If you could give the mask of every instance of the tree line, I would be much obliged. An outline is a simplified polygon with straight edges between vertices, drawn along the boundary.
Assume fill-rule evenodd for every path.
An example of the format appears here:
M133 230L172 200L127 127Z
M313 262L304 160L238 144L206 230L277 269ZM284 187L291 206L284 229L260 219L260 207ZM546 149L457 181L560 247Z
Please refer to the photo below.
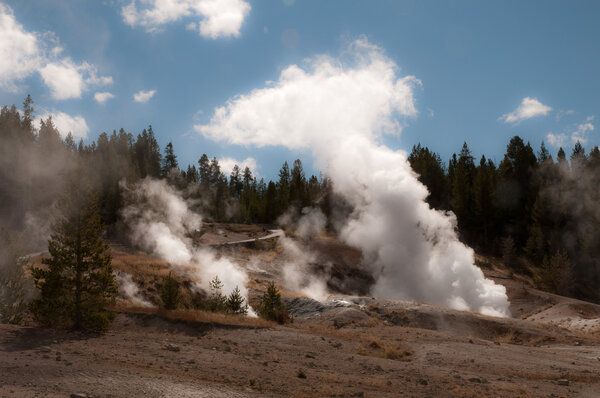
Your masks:
M540 286L552 292L598 301L600 297L597 287L600 281L600 189L600 151L596 145L587 155L580 141L576 143L569 157L561 147L558 151L555 160L542 141L538 152L516 135L509 142L501 162L497 164L483 155L477 163L466 142L458 154L453 154L446 165L438 154L420 144L413 147L408 159L419 180L429 188L428 204L434 208L453 212L456 216L460 238L481 253L501 257L506 265L517 271L527 273L534 277Z
M109 234L113 233L120 220L120 211L124 204L120 182L133 183L147 177L166 179L196 205L199 212L214 221L272 223L291 206L300 210L305 206L316 205L330 184L326 178L306 177L301 160L295 160L290 166L286 161L282 166L276 181L266 181L262 178L258 179L248 167L241 169L237 164L229 175L224 174L217 158L201 155L196 164L180 167L171 141L161 150L151 125L136 135L121 129L110 134L101 133L96 141L86 145L81 139L77 144L70 132L63 140L51 117L42 120L38 130L33 125L33 100L28 96L24 103L22 115L15 106L3 107L0 113L0 189L0 227L10 230L21 231L27 228L35 216L43 220L63 187L65 174L74 170L80 170L88 176L92 187L99 197L98 210L103 223L109 227Z
M10 236L11 243L2 242L3 249L24 252L41 248L48 236L43 224L50 216L64 187L67 175L86 175L97 198L97 213L109 237L118 238L124 226L119 212L126 205L121 182L133 183L147 177L164 179L181 191L198 212L215 221L271 224L290 207L299 213L305 206L319 206L326 216L349 214L352 209L333 193L331 180L324 176L305 176L301 160L283 164L276 179L268 182L254 175L250 169L235 166L229 176L223 172L218 159L202 154L196 163L181 168L171 141L161 150L151 126L135 135L124 130L100 134L97 140L86 145L82 140L76 142L70 133L63 139L50 117L41 121L39 129L35 128L33 102L28 95L20 113L14 105L0 109L0 236ZM531 273L542 287L555 292L599 301L597 286L600 281L600 213L598 209L600 170L600 152L596 146L587 155L581 143L576 144L569 158L561 148L554 159L543 143L537 153L519 137L512 137L499 165L484 156L476 163L467 143L445 163L437 153L420 145L414 147L408 158L419 179L429 190L428 202L432 208L455 213L460 238L481 253L502 258L506 265L520 272ZM16 253L2 254L1 262L14 262Z

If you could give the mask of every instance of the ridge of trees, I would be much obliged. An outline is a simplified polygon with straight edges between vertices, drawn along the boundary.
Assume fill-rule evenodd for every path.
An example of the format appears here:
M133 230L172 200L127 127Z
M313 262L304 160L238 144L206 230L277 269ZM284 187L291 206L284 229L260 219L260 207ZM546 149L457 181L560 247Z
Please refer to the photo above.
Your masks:
M216 221L259 223L271 224L291 206L299 211L306 206L319 206L328 217L352 212L347 205L333 194L332 183L326 176L305 176L301 160L283 164L275 181L259 180L249 168L236 167L226 176L217 159L202 154L196 163L183 167L179 164L172 142L168 143L162 153L151 125L136 136L122 129L101 135L87 146L81 140L76 144L70 132L63 140L50 117L42 121L37 131L33 123L33 100L28 96L24 103L22 115L15 107L3 107L0 112L0 186L0 227L8 231L20 231L33 242L32 221L47 219L50 206L59 196L64 176L76 167L85 170L99 199L99 213L109 236L116 236L119 230L121 209L124 205L120 185L121 181L133 183L146 177L165 179L180 190L202 214ZM483 156L477 162L466 143L445 163L439 154L419 144L414 147L407 160L430 193L427 200L431 207L456 214L460 239L482 253L507 258L514 268L524 271L535 268L540 270L540 284L553 291L599 301L600 297L597 287L600 280L600 214L597 210L600 197L600 152L596 146L587 155L581 143L576 144L568 160L564 150L560 147L555 160L543 143L537 153L517 135L511 139L499 164ZM574 282L557 284L551 280L559 277Z

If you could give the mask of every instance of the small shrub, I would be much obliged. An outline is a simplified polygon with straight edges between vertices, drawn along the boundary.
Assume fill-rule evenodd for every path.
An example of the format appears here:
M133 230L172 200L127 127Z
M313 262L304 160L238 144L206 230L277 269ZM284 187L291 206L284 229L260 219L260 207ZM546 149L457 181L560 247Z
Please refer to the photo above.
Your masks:
M216 275L209 283L210 291L210 295L207 302L209 310L213 312L226 312L227 306L227 299L222 293L223 284Z
M306 379L307 377L305 373L302 369L299 369L297 372L297 377L302 379Z
M24 314L27 309L27 304L26 297L28 293L30 281L25 276L23 262L16 259L15 257L13 262L4 269L0 268L0 323L21 324L23 321Z
M266 291L261 301L257 307L257 314L263 318L283 324L291 321L290 315L284 304L282 303L280 293L274 283L275 282L270 282Z
M386 349L383 356L387 359L401 361L405 361L409 360L409 357L412 356L412 352L407 350Z
M227 312L233 314L241 314L246 315L248 311L248 306L245 302L245 300L240 293L239 289L236 285L236 287L231 293L227 299L225 304Z
M163 303L163 307L168 310L173 310L177 309L179 302L179 285L177 281L173 277L170 272L165 279L161 288L161 299Z

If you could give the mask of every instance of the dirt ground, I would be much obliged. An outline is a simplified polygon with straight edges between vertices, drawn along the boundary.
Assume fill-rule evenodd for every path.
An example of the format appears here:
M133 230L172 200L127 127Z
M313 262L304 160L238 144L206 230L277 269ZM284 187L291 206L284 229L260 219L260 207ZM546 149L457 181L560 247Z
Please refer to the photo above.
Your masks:
M537 329L532 331L539 339L519 339L509 324L506 335L490 339L465 336L461 333L395 325L372 317L342 325L332 320L298 320L287 326L229 325L168 319L157 314L119 313L109 333L97 335L6 325L0 326L0 397L63 397L75 394L91 397L244 397L248 396L317 397L395 397L400 396L433 397L495 396L500 397L600 397L600 346L597 341L575 336L564 336L549 327L544 335Z
M486 274L507 287L513 318L501 319L419 303L380 299L347 293L333 295L325 302L317 302L285 290L285 301L294 316L293 324L279 325L254 318L230 316L187 310L171 312L122 304L108 333L87 334L25 326L0 325L0 397L367 397L600 397L600 306L537 291L523 281L511 279L499 270L487 269ZM168 272L168 263L128 248L113 245L114 268L132 275L145 299L155 302L159 280ZM278 280L277 265L283 258L275 246L242 247L227 248L229 255L245 266L251 277L250 292L256 296L268 280ZM355 266L356 253L347 252L335 242L324 256L340 290L365 278ZM266 228L225 230L219 226L213 226L199 238L220 245L228 239L241 240L268 235ZM315 245L327 246L324 240Z

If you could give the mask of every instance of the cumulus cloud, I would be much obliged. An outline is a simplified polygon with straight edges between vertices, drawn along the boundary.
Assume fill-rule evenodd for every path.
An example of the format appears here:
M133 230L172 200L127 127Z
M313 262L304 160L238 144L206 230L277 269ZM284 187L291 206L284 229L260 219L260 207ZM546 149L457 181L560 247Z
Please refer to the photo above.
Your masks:
M37 127L39 128L41 120L45 120L51 116L54 124L63 138L67 136L69 132L75 137L82 138L86 138L89 131L89 128L84 117L80 116L81 115L73 116L69 115L63 112L46 112L37 119Z
M0 87L11 91L15 91L17 82L31 75L39 68L43 61L39 41L36 35L27 31L17 22L11 9L0 2Z
M108 85L112 84L112 77L108 76L97 76L97 69L92 65L85 62L76 65L69 57L56 62L49 62L44 67L40 68L39 72L46 85L50 88L52 97L57 100L61 100L73 98L80 98L84 90L87 90L90 86Z
M511 123L516 124L524 120L539 116L545 116L553 109L549 106L545 105L540 102L537 98L525 97L522 101L518 108L512 112L503 115L498 119L507 123Z
M219 158L218 160L221 170L227 177L230 174L236 164L240 169L241 173L247 166L251 170L253 175L257 175L256 168L257 170L257 161L252 157L248 157L241 161L235 159L230 157Z
M376 282L372 293L379 296L432 302L463 310L474 310L488 315L507 316L509 312L505 288L484 277L483 272L475 266L473 250L458 241L455 215L431 209L425 200L428 193L410 167L406 152L393 150L380 143L382 134L399 134L406 120L417 115L413 91L421 83L413 76L399 76L399 68L382 50L363 37L349 44L340 57L316 56L309 60L305 68L295 65L285 68L275 83L229 100L226 105L216 109L209 124L195 126L196 130L208 138L237 144L258 146L279 145L294 149L311 148L319 169L324 169L332 180L334 192L342 197L354 210L348 218L340 222L339 236L341 240L362 250L365 264L369 267Z
M57 63L49 63L39 70L42 79L50 89L53 98L60 100L72 98L80 98L83 90L84 84L83 78L78 69L73 63L67 60Z
M144 103L148 101L155 95L156 91L157 90L149 90L147 91L141 90L135 94L134 93L133 98L135 102Z
M185 18L200 18L199 23L191 22L186 25L187 30L196 30L204 37L214 39L221 37L239 37L240 29L251 8L249 3L243 0L149 0L141 1L138 8L137 0L133 0L122 8L121 12L124 22L133 27L141 26L148 32L158 31L163 25L181 20Z
M564 133L557 134L551 133L546 134L546 138L549 144L554 147L561 147L566 145L570 143L574 144L578 142L585 145L588 141L588 133L595 130L595 125L591 122L594 120L594 116L588 116L583 123L576 125L571 131Z
M386 116L396 113L410 118L417 115L413 94L413 88L421 83L415 76L396 77L397 66L376 47L363 38L351 43L347 51L352 52L351 67L327 56L318 56L308 60L306 69L296 65L289 66L282 71L278 82L272 82L269 86L232 99L224 106L216 108L208 125L195 125L194 129L206 137L215 140L225 140L234 144L263 146L270 145L280 145L295 149L307 147L312 143L326 139L331 146L336 146L352 132L358 131L370 138L386 133L398 133L402 127L401 122Z
M94 95L94 100L99 103L102 104L106 102L107 100L115 98L115 95L109 92L96 92Z
M82 92L93 86L107 85L112 84L112 76L98 76L96 67L86 62L76 63L67 57L63 58L58 58L64 50L53 33L40 34L35 32L28 32L17 22L11 9L0 3L0 60L0 87L12 91L16 90L19 83L24 79L38 72L44 82L49 88L54 99L61 100L81 97Z

